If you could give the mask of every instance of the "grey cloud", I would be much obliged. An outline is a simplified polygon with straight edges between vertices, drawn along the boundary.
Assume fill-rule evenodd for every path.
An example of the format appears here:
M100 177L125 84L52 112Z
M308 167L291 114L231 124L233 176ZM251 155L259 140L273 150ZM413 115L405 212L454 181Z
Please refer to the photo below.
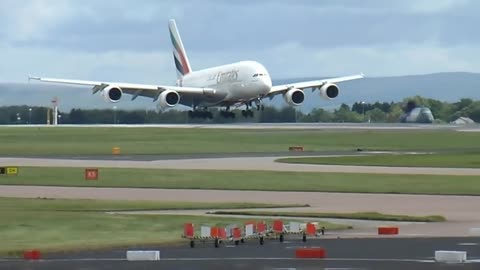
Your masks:
M478 43L480 38L473 34L480 20L476 14L479 10L480 3L475 1L454 5L450 8L433 12L415 12L414 4L422 1L274 1L257 2L253 1L232 2L228 1L169 1L165 2L151 1L91 1L69 3L76 12L50 29L47 37L13 41L8 42L13 46L34 47L52 47L61 49L100 52L113 50L148 51L166 50L170 48L167 29L167 19L175 15L186 47L192 50L205 51L264 50L285 42L296 41L309 48L322 48L376 46L405 43L437 42L446 46L469 43ZM424 10L431 1L424 1Z

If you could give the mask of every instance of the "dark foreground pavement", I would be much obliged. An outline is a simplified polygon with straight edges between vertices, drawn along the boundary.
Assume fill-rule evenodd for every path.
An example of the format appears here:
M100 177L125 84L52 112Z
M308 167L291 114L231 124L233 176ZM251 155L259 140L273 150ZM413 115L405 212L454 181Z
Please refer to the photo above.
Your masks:
M274 241L266 241L265 246L259 246L257 242L253 240L239 246L227 243L219 248L214 248L212 243L198 243L194 249L190 248L186 242L184 246L169 247L143 248L143 250L160 250L160 261L144 262L129 262L125 260L126 249L122 250L71 253L59 254L49 254L39 261L28 261L5 258L0 260L0 270L57 270L70 269L74 270L153 269L191 270L202 269L227 269L231 270L242 269L307 269L392 269L461 269L465 270L480 269L480 238L383 238L381 239L329 239L308 241L305 245L299 241L288 241L281 243ZM447 250L466 251L468 262L463 264L448 264L436 263L433 259L435 250ZM328 258L322 259L295 259L295 249L302 246L326 248Z

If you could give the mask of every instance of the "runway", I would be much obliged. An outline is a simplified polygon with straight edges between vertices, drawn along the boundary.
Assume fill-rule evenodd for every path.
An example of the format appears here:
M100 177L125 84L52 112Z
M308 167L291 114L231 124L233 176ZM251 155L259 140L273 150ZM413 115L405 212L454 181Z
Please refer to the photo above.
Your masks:
M288 239L283 243L273 240L267 240L264 246L260 246L257 242L253 240L239 246L233 245L229 242L219 248L214 248L211 242L203 244L199 243L194 249L189 248L186 241L180 246L167 246L135 248L139 250L160 250L160 261L142 262L129 262L125 260L126 249L121 249L108 251L86 252L47 255L43 260L35 262L4 258L0 260L0 269L31 270L53 270L70 269L74 270L97 269L105 270L116 269L170 269L174 270L185 269L205 270L216 269L256 269L269 270L292 269L299 270L322 269L326 270L355 269L389 269L393 270L408 269L462 269L467 270L480 268L480 238L443 238L403 239L390 238L386 239L331 239L309 240L304 244L297 239ZM468 262L461 264L450 264L436 263L433 259L435 250L447 250L466 251ZM326 248L327 256L323 259L295 259L295 249L306 246Z

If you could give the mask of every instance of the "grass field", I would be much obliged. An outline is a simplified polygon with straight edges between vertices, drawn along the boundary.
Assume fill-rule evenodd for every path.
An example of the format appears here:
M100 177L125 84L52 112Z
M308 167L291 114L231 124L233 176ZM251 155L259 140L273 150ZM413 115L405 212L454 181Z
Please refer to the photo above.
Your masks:
M394 215L375 212L340 213L329 213L307 212L299 212L265 211L217 211L212 214L225 215L259 216L288 217L297 217L320 218L348 219L371 220L387 221L416 222L441 222L447 220L442 216L437 215L425 216Z
M159 128L109 128L105 127L91 128L59 127L36 127L31 128L19 127L0 127L0 152L2 156L39 155L111 155L111 149L116 146L120 147L122 154L164 154L197 153L273 152L288 151L288 146L297 145L303 145L306 151L370 149L377 150L470 150L478 144L478 135L474 133L447 131L401 130L357 131L313 130L242 130L220 129L181 129Z
M194 209L199 207L223 208L222 204L212 204L182 203L178 204L155 202L119 202L76 200L15 199L0 198L0 254L19 255L22 250L36 248L42 251L59 251L128 246L168 243L180 241L184 223L191 222L197 225L213 225L242 224L245 219L210 217L166 215L133 215L105 214L104 210L147 209L153 206L157 209L189 208ZM348 226L329 223L321 223L330 230L347 229Z
M100 177L98 181L85 181L83 168L61 168L21 167L19 176L0 177L0 185L40 185L65 186L116 187L158 188L199 189L292 191L315 191L334 192L389 193L434 194L447 194L480 195L480 182L476 176L398 175L330 173L298 172L241 171L176 170L138 169L127 169L103 168L99 170Z
M276 162L303 164L356 165L377 166L396 166L419 167L445 167L468 168L480 168L480 152L469 152L467 153L432 154L406 155L379 155L357 156L327 157L313 157L291 158L280 159Z

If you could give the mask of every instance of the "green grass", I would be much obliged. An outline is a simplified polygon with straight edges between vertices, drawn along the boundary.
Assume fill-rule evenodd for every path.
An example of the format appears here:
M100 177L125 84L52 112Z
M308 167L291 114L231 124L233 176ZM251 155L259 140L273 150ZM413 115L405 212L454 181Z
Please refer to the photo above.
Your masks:
M94 211L95 212L120 211L177 210L212 209L233 209L266 208L279 208L302 207L308 207L308 205L300 204L278 204L252 203L244 202L240 203L230 202L226 203L184 202L169 202L147 201L135 201L101 200L79 199L73 200L46 198L37 198L33 199L19 198L4 198L0 197L0 210L20 210L27 209L33 211L81 211L85 212Z
M437 215L425 216L418 216L400 215L384 214L376 212L369 212L347 213L329 213L307 212L298 212L264 211L216 211L212 214L223 215L261 216L290 217L297 217L320 218L350 219L369 220L387 221L410 222L442 222L447 220L442 216Z
M157 188L186 189L252 190L291 191L313 191L336 192L371 193L387 193L480 195L480 182L476 176L407 175L379 174L318 173L314 172L285 172L251 171L184 170L131 169L103 168L99 170L100 179L96 181L84 181L84 169L76 168L21 167L19 176L0 177L0 185L39 185L64 186L115 187Z
M148 208L155 204L155 208L196 208L200 205L193 203L182 203L173 205L169 203L86 201L88 200L55 200L33 199L11 199L1 198L0 203L0 254L19 255L24 249L39 249L44 252L92 249L128 246L142 246L156 244L179 242L183 231L183 223L193 222L198 229L200 225L211 225L242 224L246 219L211 217L168 215L139 215L109 214L103 213L104 210L113 208L124 209ZM348 226L329 223L322 224L331 230L348 228ZM210 204L211 208L222 208L221 204L214 205Z
M280 159L276 162L303 164L318 164L341 165L356 165L379 166L396 166L419 167L444 167L467 168L480 168L480 153L476 152L472 152L468 153L431 154L407 155L377 155L355 156L329 157L313 157L291 158Z
M100 127L96 128L56 127L35 127L31 128L13 127L0 128L0 152L2 156L37 155L109 155L113 146L121 147L122 154L165 154L198 153L273 152L288 152L288 147L294 145L303 145L306 151L371 149L396 150L406 149L415 150L470 150L474 146L478 145L478 135L474 133L447 131L405 130L352 131L314 130L247 130L213 129L127 128L116 128Z

